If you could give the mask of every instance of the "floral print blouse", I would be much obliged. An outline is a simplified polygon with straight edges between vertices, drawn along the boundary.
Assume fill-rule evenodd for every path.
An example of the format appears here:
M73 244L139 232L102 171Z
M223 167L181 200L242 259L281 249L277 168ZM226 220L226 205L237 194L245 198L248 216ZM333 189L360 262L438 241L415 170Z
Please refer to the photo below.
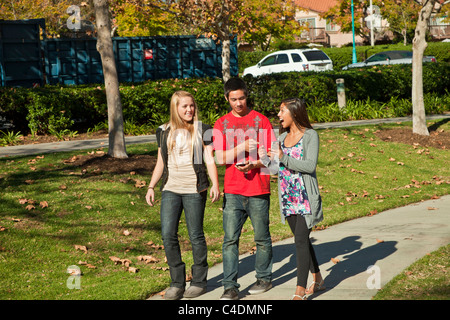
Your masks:
M282 203L282 209L284 216L297 215L295 214L307 215L311 214L308 198L301 173L286 168L284 164L280 162L279 174L280 184L280 188ZM283 140L281 147L285 154L296 159L301 160L303 156L303 136L296 145L292 147L286 147Z

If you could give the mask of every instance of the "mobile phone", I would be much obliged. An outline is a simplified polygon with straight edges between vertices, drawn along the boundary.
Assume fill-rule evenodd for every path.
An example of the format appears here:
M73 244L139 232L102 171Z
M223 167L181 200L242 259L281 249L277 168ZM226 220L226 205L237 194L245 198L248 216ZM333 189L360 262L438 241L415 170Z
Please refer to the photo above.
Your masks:
M247 164L244 162L239 162L234 165L236 166L244 166Z

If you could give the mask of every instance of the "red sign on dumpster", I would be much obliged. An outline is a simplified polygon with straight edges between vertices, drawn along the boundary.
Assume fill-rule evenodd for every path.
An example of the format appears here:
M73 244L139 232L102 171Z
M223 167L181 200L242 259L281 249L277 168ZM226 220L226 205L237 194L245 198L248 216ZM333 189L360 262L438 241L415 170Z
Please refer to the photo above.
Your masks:
M144 49L144 59L147 60L153 59L153 50L151 49Z

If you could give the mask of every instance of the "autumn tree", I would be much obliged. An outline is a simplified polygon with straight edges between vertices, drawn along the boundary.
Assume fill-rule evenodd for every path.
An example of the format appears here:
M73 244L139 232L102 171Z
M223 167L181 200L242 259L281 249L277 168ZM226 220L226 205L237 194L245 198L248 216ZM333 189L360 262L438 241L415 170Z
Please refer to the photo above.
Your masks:
M389 28L391 31L402 35L404 45L408 44L407 43L407 35L409 30L414 30L420 8L419 4L413 1L395 0L374 0L374 4L376 4L380 7L381 14L389 23Z
M121 100L119 90L119 83L111 36L111 23L108 0L93 0L96 18L97 34L97 49L101 56L106 93L108 114L109 142L109 147L108 154L113 157L118 158L127 158L125 143L124 129L124 125Z
M175 20L175 15L168 10L163 10L156 5L149 5L150 1L134 0L111 0L110 5L114 14L113 21L113 28L119 36L146 36L171 35L183 33L183 29Z
M352 23L351 4L351 0L338 0L336 5L320 15L323 19L327 19L331 20L335 24L339 25L342 32L352 32ZM370 30L369 29L364 22L364 18L367 16L367 12L370 5L368 0L353 0L354 10L354 24L355 34L360 36L367 41L369 41Z
M406 40L407 31L415 28L415 23L417 19L418 6L413 1L397 0L372 0L372 4L379 6L381 15L389 22L389 27L391 31L396 32L403 35L405 42ZM351 0L338 0L337 4L321 15L322 18L331 20L336 24L340 26L342 32L352 32ZM368 16L370 8L370 0L353 0L354 8L354 17L355 33L367 41L369 41L370 31L364 20Z
M243 3L243 0L206 0L202 1L192 0L167 0L162 2L166 3L166 8L175 14L178 20L184 25L194 29L197 34L204 34L215 37L222 43L222 77L225 82L230 78L230 46L231 40L238 30L239 23L244 23L242 16L239 16L239 10Z
M294 18L296 10L300 7L294 5L294 1L276 0L268 0L264 1L256 0L245 0L244 5L245 9L244 13L247 30L239 32L239 39L252 44L257 44L263 52L268 50L272 39L278 38L281 39L293 39L295 35L299 35L303 29Z
M74 3L69 0L32 0L34 1L26 0L0 0L0 20L13 20L36 19L43 18L46 22L46 31L47 35L52 36L58 35L63 27L64 27L68 17L67 8Z
M293 0L268 0L264 2L253 0L206 0L202 1L194 0L122 0L133 4L137 7L146 7L160 10L173 14L179 24L183 26L184 33L203 35L216 39L222 44L222 73L224 82L230 77L230 42L236 36L241 40L257 43L265 47L269 44L272 37L290 37L299 26L292 19L295 9Z

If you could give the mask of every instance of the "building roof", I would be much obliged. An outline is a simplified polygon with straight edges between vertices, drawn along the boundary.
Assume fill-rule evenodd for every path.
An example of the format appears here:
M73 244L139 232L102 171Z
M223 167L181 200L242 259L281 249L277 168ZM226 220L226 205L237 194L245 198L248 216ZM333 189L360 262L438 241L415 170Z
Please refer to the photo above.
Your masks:
M295 0L295 4L301 8L308 9L317 12L322 13L327 11L338 3L338 0Z

